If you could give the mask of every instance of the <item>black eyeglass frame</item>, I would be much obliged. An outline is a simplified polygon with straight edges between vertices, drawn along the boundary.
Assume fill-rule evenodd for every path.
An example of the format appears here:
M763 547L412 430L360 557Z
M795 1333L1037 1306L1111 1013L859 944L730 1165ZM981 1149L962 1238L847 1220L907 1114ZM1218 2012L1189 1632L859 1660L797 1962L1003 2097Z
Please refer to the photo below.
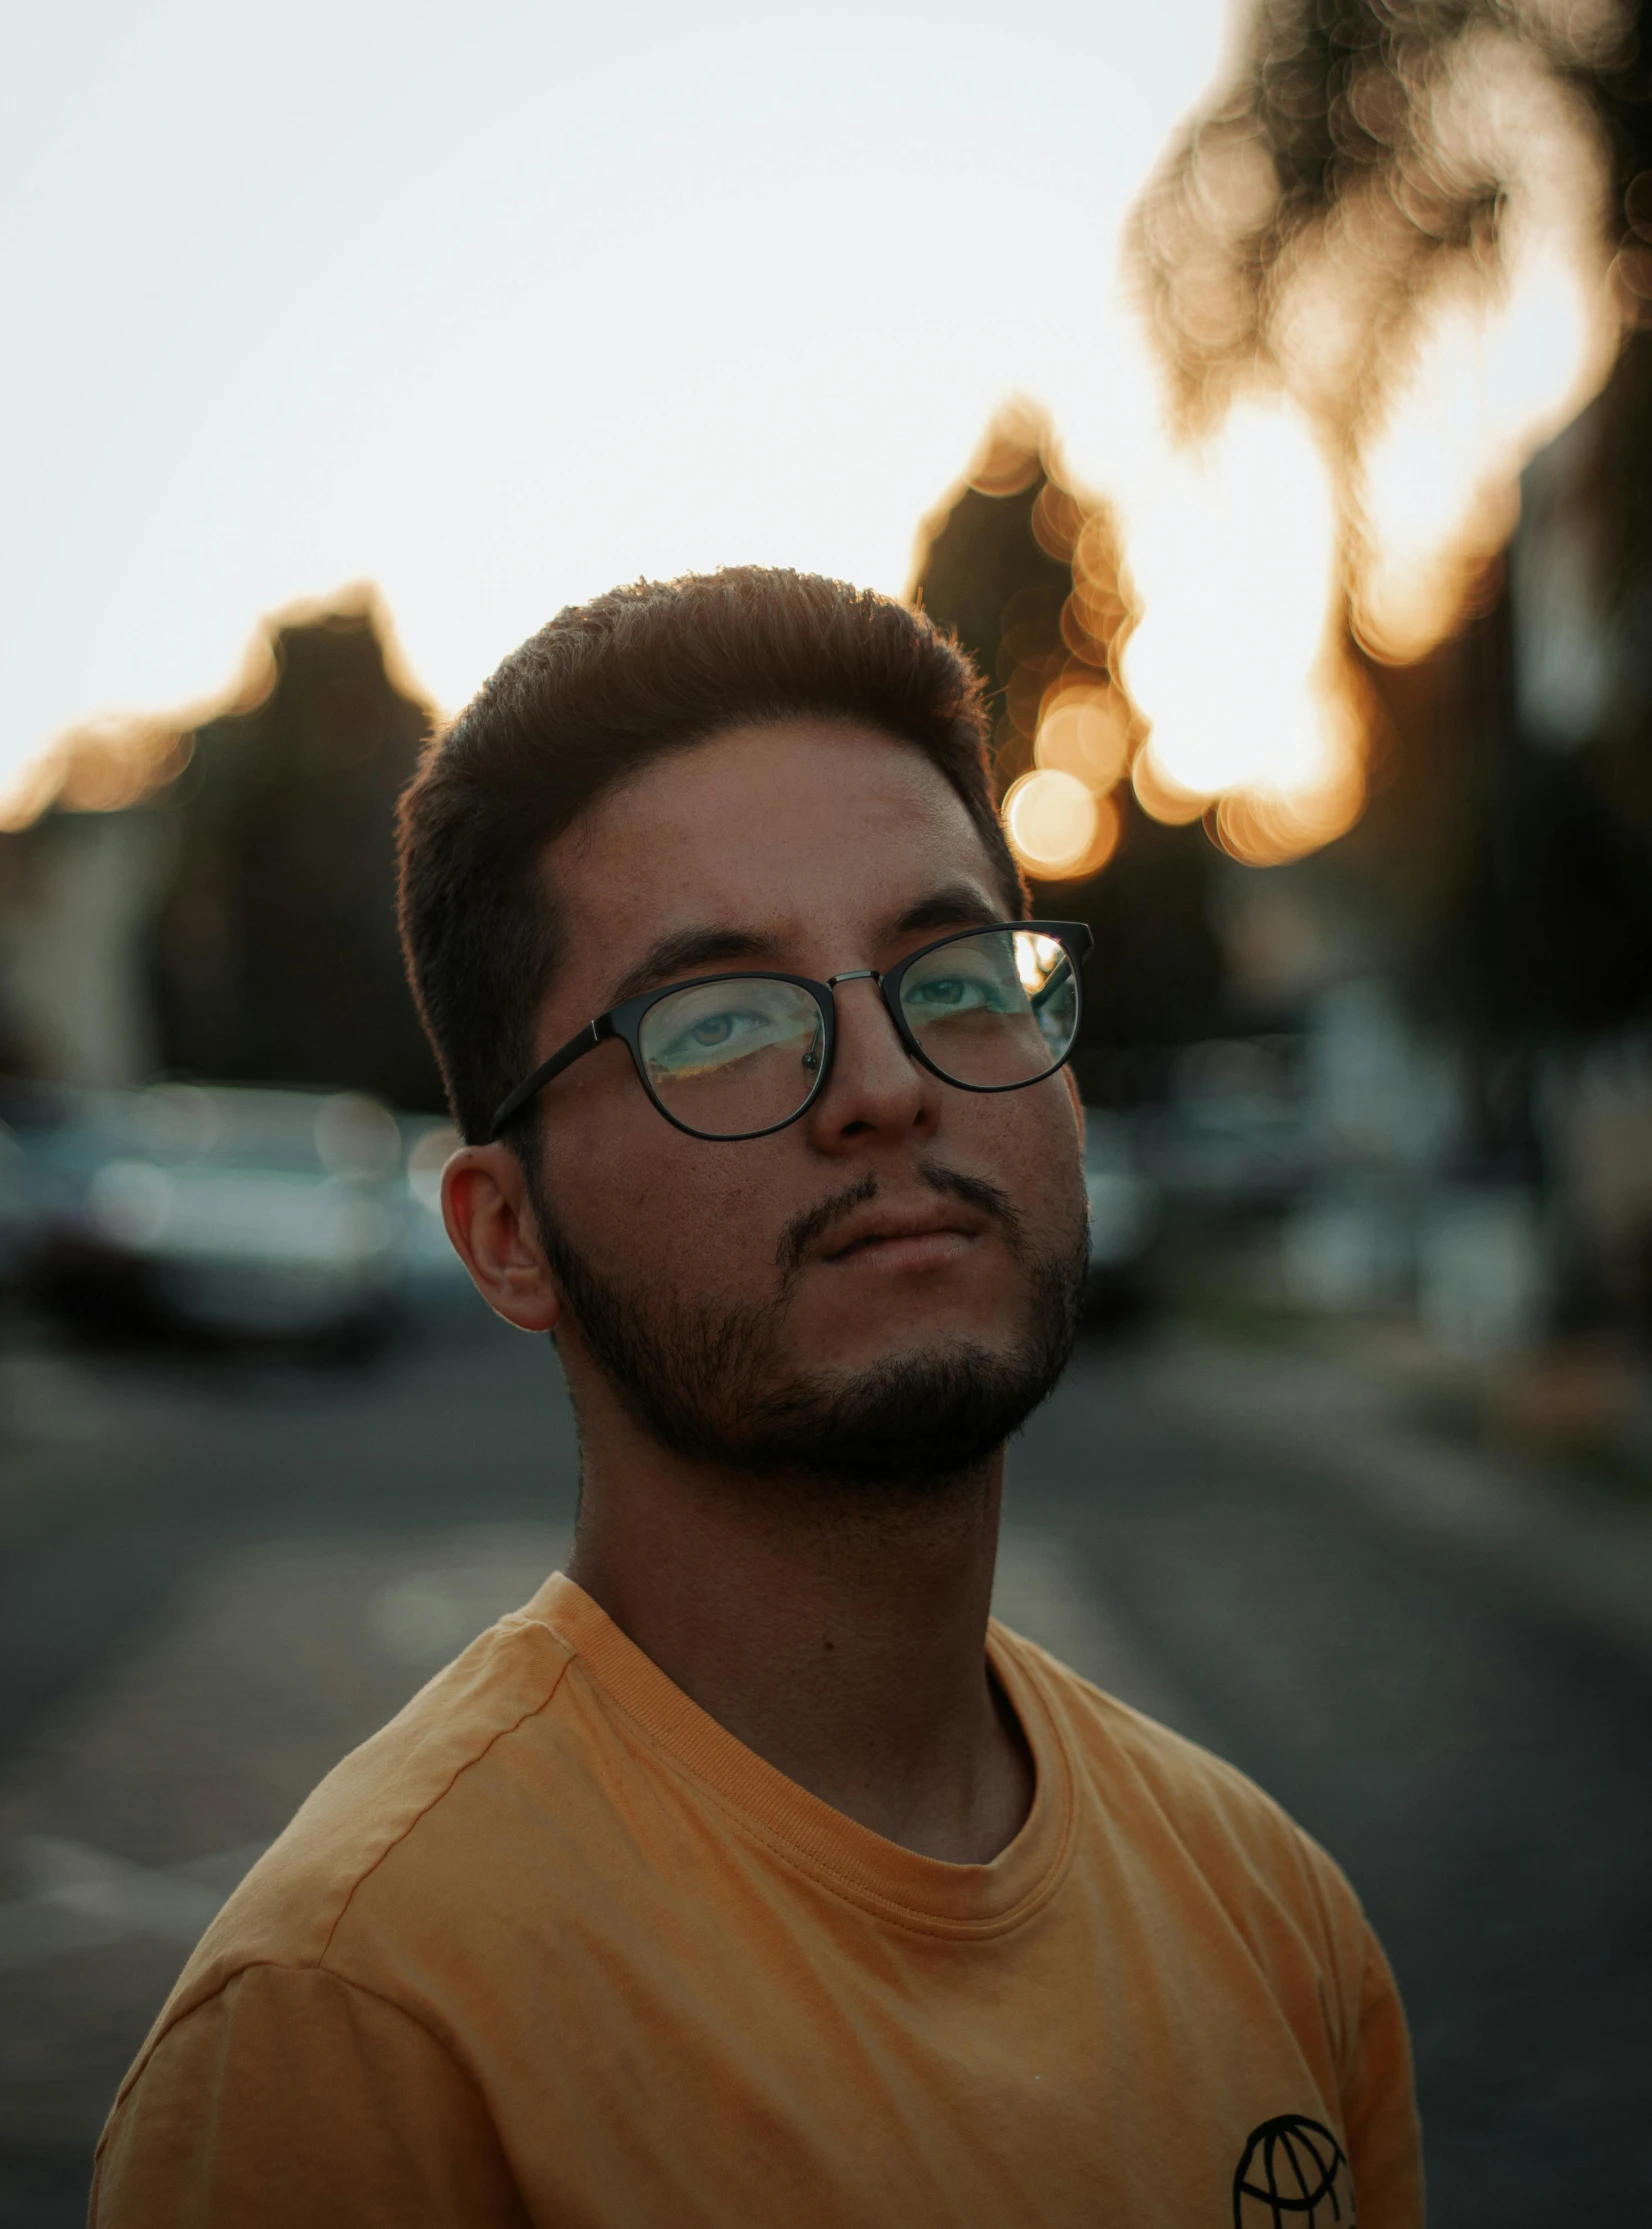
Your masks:
M846 981L871 980L877 987L904 1049L926 1070L952 1087L984 1094L1023 1089L1057 1072L1071 1055L1082 1017L1082 965L1093 947L1093 933L1086 923L1038 920L989 923L951 932L911 952L884 973L871 969L847 970L823 982L780 971L737 969L673 982L625 1001L596 1017L512 1089L495 1113L483 1143L496 1143L505 1128L551 1081L600 1044L615 1037L626 1044L639 1079L652 1104L674 1128L708 1142L741 1142L773 1134L803 1117L824 1088L832 1068L836 1038L835 988ZM811 994L822 1017L823 1040L818 1070L810 1090L796 1110L781 1121L744 1133L709 1133L695 1129L670 1112L649 1081L639 1036L643 1019L655 1004L682 991L733 979L788 983ZM988 1085L961 1083L938 1066L923 1049L900 1004L901 985L910 967L948 944L989 933L1021 931L1043 936L1064 946L1073 973L1076 1008L1073 1039L1064 1053L1040 1074L1015 1083Z

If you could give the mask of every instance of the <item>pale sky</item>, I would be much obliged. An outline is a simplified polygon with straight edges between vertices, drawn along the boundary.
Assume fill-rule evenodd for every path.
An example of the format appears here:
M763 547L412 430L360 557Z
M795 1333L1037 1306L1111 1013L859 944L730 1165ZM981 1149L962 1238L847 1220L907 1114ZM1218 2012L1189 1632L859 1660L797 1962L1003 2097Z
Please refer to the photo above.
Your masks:
M562 605L626 578L746 560L791 563L899 591L918 519L958 474L995 404L1019 390L1051 407L1081 470L1104 486L1140 443L1149 382L1118 278L1118 228L1137 188L1221 58L1222 0L992 0L604 5L293 0L293 5L8 0L0 97L0 413L4 656L0 785L69 725L99 714L197 703L230 680L260 613L366 579L383 590L413 672L444 707L459 704L507 650Z

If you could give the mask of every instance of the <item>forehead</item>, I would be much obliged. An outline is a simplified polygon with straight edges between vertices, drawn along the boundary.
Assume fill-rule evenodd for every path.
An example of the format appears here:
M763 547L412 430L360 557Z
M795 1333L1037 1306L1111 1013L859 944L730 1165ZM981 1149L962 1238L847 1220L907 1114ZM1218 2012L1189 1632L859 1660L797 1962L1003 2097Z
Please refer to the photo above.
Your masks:
M608 942L623 923L628 944L685 923L882 914L942 882L977 882L988 902L998 902L992 863L959 795L918 746L859 724L793 719L741 728L661 755L633 778L603 795L582 821L550 847L548 859L576 949L587 926Z

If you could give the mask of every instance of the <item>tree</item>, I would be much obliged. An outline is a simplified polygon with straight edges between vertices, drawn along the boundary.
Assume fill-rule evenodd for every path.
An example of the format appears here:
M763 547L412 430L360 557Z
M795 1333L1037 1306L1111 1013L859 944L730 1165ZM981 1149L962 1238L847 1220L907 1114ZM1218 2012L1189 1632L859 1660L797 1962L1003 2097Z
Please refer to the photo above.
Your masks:
M1156 332L1189 418L1221 410L1235 389L1263 372L1281 381L1318 417L1355 444L1382 410L1427 306L1453 281L1493 288L1505 274L1509 248L1536 213L1603 223L1625 311L1652 299L1652 100L1652 6L1626 7L1603 0L1562 8L1540 0L1258 0L1232 81L1183 129L1134 215L1132 244Z
M1386 895L1392 939L1422 1005L1461 1028L1486 1062L1527 1055L1535 1043L1614 1027L1652 1006L1652 342L1652 3L1552 6L1545 0L1259 0L1230 81L1182 131L1134 214L1131 249L1183 425L1196 432L1218 421L1237 392L1256 385L1286 391L1316 424L1342 475L1352 622L1360 626L1361 573L1372 552L1365 469L1443 304L1494 300L1545 242L1564 241L1574 270L1603 275L1622 337L1604 389L1567 442L1574 526L1613 681L1593 730L1563 750L1533 732L1515 683L1516 623L1495 533L1462 572L1457 632L1417 665L1355 646L1377 714L1376 794L1365 823L1335 849L1345 871Z
M270 684L263 700L202 725L168 799L182 824L177 866L156 922L153 962L166 1066L217 1080L362 1087L410 1109L440 1106L440 1085L403 976L394 911L393 810L431 725L430 708L392 674L376 610L366 604L279 626L272 639Z
M1115 522L1108 507L1074 489L1064 474L1047 419L1019 404L995 419L965 479L923 523L912 594L941 626L953 630L994 688L996 769L1001 790L1032 766L1041 713L1062 691L1082 686L1122 695L1116 661L1132 615ZM1035 907L1045 915L1088 919L1096 934L1078 1067L1092 1097L1130 1096L1153 1076L1159 1054L1222 1027L1225 976L1207 905L1215 854L1198 826L1164 827L1141 812L1123 780L1110 793L1121 818L1121 840L1103 872L1082 881L1035 883Z

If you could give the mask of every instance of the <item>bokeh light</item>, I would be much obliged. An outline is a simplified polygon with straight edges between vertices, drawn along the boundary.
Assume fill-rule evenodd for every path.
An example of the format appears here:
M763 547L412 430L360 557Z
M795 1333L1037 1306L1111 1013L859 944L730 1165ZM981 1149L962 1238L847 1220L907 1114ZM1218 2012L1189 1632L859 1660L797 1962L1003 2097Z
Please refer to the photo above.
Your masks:
M1570 418L1598 383L1611 342L1602 295L1578 264L1547 243L1515 272L1503 301L1490 302L1461 290L1428 318L1414 366L1396 393L1380 430L1360 458L1357 479L1362 552L1353 583L1353 616L1361 637L1379 656L1415 660L1448 632L1458 616L1465 577L1504 542L1515 524L1518 473L1532 452Z
M1102 797L1076 776L1060 769L1037 767L1017 779L1005 795L1003 810L1007 835L1018 862L1036 879L1047 881L1077 880L1098 873L1116 847L1120 829L1118 809L1110 797Z
M1615 258L1610 110L1635 52L1633 11L1621 0L1442 10L1351 0L1333 27L1311 0L1255 0L1239 19L1225 72L1184 125L1135 209L1129 245L1164 376L1172 464L1155 490L1145 470L1124 499L1125 553L1143 608L1123 673L1151 733L1131 770L1137 800L1160 820L1205 819L1222 846L1255 862L1290 857L1343 831L1363 808L1362 764L1370 753L1351 643L1393 663L1418 660L1463 623L1516 521L1522 468L1603 386L1623 330L1652 318L1652 270L1629 182Z
M1137 752L1132 767L1132 786L1138 803L1151 818L1169 826L1187 825L1203 817L1210 801L1202 792L1186 790L1168 776L1158 762L1150 737Z
M1129 765L1130 715L1116 691L1088 685L1058 686L1041 710L1035 741L1035 757L1038 767L1069 774L1102 796L1120 780Z
M1123 652L1123 678L1150 731L1133 785L1144 810L1169 823L1194 819L1209 800L1243 794L1257 799L1255 812L1229 815L1236 827L1269 831L1235 841L1283 858L1313 846L1357 816L1360 790L1358 733L1347 716L1334 637L1338 590L1336 495L1330 473L1308 421L1287 402L1237 404L1212 440L1174 458L1156 495L1132 520L1127 549L1143 613Z

